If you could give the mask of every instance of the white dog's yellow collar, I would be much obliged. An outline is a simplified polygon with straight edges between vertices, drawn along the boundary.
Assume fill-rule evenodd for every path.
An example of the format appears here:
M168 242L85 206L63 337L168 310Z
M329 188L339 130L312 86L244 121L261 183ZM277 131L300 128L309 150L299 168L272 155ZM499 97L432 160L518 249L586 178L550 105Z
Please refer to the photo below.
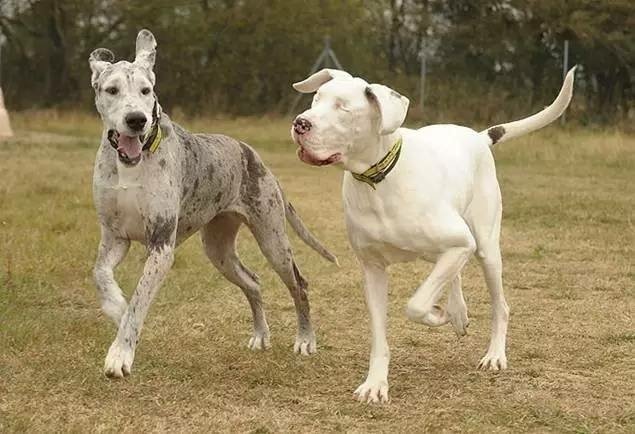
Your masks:
M400 137L391 148L389 152L377 163L372 166L361 174L352 172L352 176L357 180L365 183L369 185L374 189L376 189L375 185L383 180L395 166L399 158L403 140Z

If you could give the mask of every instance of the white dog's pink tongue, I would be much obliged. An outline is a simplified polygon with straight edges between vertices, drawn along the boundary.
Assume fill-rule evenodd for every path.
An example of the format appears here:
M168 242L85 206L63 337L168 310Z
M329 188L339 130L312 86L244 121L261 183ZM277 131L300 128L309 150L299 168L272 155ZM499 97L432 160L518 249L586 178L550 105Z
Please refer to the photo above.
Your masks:
M138 157L141 153L142 149L142 145L140 141L138 136L132 137L120 134L118 138L118 151L121 152L130 158L134 158Z

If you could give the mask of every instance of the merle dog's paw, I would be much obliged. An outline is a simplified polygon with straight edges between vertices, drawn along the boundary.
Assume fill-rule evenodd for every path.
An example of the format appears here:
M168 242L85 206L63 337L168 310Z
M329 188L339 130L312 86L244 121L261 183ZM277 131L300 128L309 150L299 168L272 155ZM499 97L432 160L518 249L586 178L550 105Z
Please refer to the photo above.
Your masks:
M312 354L317 351L316 344L316 338L314 332L309 332L302 334L298 334L295 341L294 346L294 353L303 355L307 356Z
M128 345L121 345L116 341L111 346L106 357L104 365L104 372L107 377L112 378L121 378L130 375L132 366L134 359L134 352Z

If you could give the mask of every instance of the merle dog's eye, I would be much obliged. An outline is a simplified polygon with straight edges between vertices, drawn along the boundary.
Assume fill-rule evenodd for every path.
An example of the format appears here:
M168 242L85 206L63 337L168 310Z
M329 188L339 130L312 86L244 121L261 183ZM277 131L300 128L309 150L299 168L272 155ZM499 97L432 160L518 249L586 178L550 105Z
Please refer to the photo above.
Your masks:
M119 91L117 87L112 86L105 89L106 92L111 95L116 95L118 92Z
M146 88L142 88L141 93L144 95L148 95L151 91L152 90L148 87L144 87Z

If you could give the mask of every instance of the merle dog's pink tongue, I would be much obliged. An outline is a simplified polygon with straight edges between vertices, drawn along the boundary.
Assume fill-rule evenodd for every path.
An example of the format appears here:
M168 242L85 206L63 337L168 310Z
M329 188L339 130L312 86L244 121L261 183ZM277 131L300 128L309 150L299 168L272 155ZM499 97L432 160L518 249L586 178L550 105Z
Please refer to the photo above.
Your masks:
M117 150L125 155L130 158L135 158L141 155L142 147L141 143L138 136L132 137L120 134L118 138L118 146Z

